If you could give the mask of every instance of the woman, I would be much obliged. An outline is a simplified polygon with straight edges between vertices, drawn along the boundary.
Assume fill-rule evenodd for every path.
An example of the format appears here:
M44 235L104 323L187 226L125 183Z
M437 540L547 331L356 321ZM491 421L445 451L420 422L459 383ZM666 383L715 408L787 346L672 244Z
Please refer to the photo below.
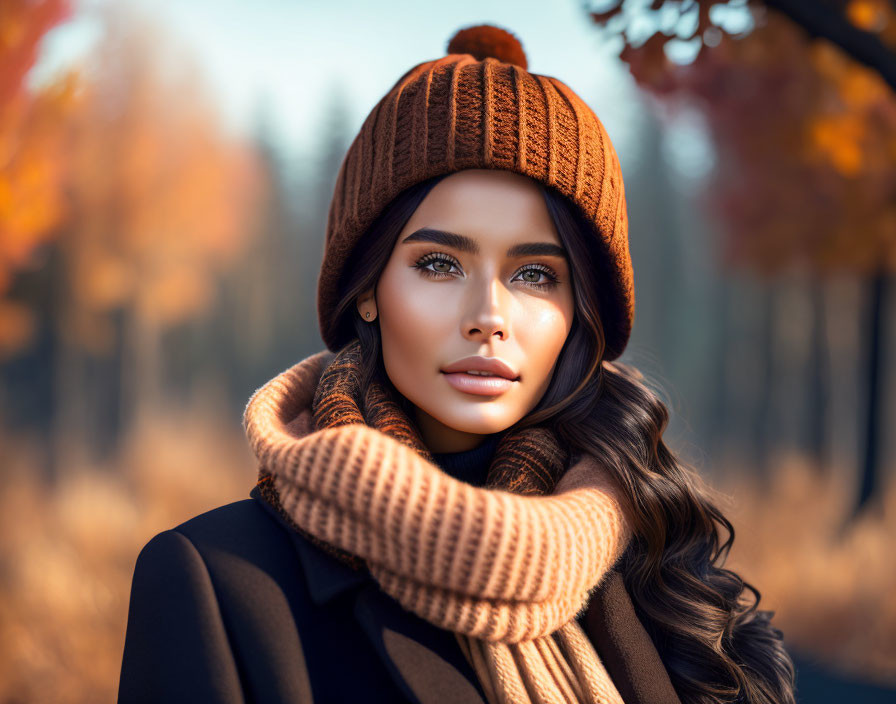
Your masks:
M559 80L529 73L520 43L505 30L483 25L459 31L449 43L447 56L410 69L372 111L343 161L332 202L317 300L321 330L328 348L294 365L255 392L245 412L246 433L259 462L259 480L248 499L206 513L153 538L141 552L135 570L118 701L309 702L313 701L743 703L793 703L793 667L768 612L756 610L760 593L721 565L733 541L733 528L709 498L697 475L678 463L661 440L668 412L633 368L612 361L622 353L632 327L634 298L622 178L616 154L598 118Z

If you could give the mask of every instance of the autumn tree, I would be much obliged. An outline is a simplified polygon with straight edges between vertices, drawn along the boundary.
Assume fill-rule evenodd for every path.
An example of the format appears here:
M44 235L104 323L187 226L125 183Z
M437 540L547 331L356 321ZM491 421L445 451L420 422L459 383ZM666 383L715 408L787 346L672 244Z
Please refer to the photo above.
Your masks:
M53 237L64 213L62 186L65 162L58 126L69 108L74 82L73 75L62 76L57 81L35 88L28 85L28 76L37 58L41 41L47 32L68 15L69 8L67 0L4 0L0 14L0 360L27 346L34 327L33 315L26 307L10 299L8 295L14 274L31 264L35 250Z
M60 127L71 163L67 182L68 212L59 242L60 292L53 315L61 342L56 374L61 389L57 396L57 442L85 424L85 400L90 398L80 358L120 356L120 376L112 382L122 397L122 416L138 423L143 410L159 406L162 394L161 337L168 328L206 312L216 294L217 277L236 264L250 242L253 207L259 189L254 151L223 129L211 101L205 96L189 58L147 22L122 6L103 11L104 35L82 70L86 78L75 113Z
M887 286L896 267L896 184L892 177L896 154L896 101L893 90L893 54L896 49L896 10L888 0L770 0L764 2L689 0L656 0L650 4L612 1L588 4L593 20L623 41L620 53L638 84L668 107L685 101L700 106L719 154L718 167L705 194L705 204L726 226L724 248L726 265L748 268L771 278L786 270L807 269L819 280L829 273L848 272L861 276L868 284L866 444L857 503L860 508L873 495L878 481L878 454L883 425L882 402Z

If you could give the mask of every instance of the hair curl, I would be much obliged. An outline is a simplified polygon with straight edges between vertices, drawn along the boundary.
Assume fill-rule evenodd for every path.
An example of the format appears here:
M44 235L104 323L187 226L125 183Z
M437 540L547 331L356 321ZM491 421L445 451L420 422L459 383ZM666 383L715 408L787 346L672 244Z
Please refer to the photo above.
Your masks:
M698 473L674 457L662 439L670 416L665 405L647 385L642 374L631 365L603 360L604 342L600 311L607 303L600 282L607 279L609 256L595 246L590 226L574 204L556 190L539 183L560 239L569 254L575 299L575 317L548 389L534 409L513 427L547 424L575 451L600 456L620 486L633 529L633 539L618 565L638 616L653 641L683 704L794 704L794 665L784 646L782 632L770 623L774 612L757 610L761 592L723 565L734 541L734 527L712 501L711 492ZM379 326L368 324L357 315L355 300L361 293L374 287L387 263L399 233L430 190L444 175L414 185L397 196L367 231L347 262L341 284L337 320L362 343L365 381L376 375L383 383L389 383L382 360ZM407 399L397 394L411 417Z

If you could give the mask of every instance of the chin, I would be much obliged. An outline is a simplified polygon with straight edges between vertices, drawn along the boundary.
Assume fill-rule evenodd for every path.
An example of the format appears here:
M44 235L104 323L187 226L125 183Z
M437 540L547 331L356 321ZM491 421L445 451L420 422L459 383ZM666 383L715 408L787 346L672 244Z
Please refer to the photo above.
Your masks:
M443 425L459 432L482 435L487 435L503 431L515 423L517 419L513 418L507 418L504 414L484 413L483 402L478 402L479 409L470 408L466 409L451 409L455 412L442 412L438 409L426 410L429 415Z

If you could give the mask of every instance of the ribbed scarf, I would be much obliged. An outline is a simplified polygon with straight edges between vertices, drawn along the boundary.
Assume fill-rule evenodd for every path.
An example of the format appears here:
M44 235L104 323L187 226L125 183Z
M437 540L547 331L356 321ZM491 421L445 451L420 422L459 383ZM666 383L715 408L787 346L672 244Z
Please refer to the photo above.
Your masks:
M631 535L612 486L595 459L585 454L572 462L551 429L536 427L508 431L498 444L483 487L475 487L451 477L435 465L416 428L386 387L375 381L361 389L360 345L355 339L325 364L328 353L322 351L289 368L256 391L247 405L243 424L258 462L261 494L303 535L353 567L366 566L381 588L408 610L439 627L453 632L492 704L619 703L623 701L589 639L575 619L626 546Z

